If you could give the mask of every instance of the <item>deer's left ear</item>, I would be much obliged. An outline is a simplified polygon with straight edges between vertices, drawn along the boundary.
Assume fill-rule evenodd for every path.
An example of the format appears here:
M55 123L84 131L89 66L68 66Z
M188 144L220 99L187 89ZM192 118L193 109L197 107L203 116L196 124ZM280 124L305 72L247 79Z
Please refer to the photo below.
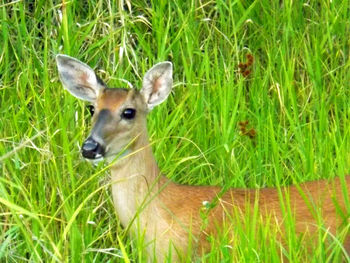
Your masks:
M157 105L163 102L167 98L171 91L173 82L172 75L172 62L162 62L155 65L149 70L146 73L143 79L143 83L141 93L146 103L149 110L151 110Z

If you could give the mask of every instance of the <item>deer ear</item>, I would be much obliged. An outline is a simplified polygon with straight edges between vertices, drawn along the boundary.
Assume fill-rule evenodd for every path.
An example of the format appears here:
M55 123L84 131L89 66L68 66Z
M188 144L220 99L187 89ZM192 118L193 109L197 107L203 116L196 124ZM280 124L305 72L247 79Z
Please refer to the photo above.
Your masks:
M100 90L104 85L102 81L98 79L98 78L94 72L89 66L82 62L76 59L66 55L60 54L56 56L56 60L60 79L65 89L66 89L74 96L80 99L85 100L93 103L96 99Z
M171 91L173 82L172 75L172 62L162 62L155 65L149 70L146 73L143 79L143 83L141 93L146 103L149 110L153 109L157 105L163 102L167 98Z

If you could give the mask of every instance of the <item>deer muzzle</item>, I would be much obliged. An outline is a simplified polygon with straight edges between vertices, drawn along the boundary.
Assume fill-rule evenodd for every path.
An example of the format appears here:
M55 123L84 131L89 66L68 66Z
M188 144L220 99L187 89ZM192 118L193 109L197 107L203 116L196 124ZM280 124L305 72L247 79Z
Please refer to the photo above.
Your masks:
M82 146L82 154L84 158L91 159L98 159L104 157L105 153L105 146L103 142L104 132L104 127L109 123L111 118L111 114L109 110L103 109L105 110L101 110L97 117L96 121L92 130L89 137L86 139Z
M103 146L92 138L93 137L90 137L86 139L82 146L82 154L84 158L91 159L97 159L103 157L105 153L105 150Z

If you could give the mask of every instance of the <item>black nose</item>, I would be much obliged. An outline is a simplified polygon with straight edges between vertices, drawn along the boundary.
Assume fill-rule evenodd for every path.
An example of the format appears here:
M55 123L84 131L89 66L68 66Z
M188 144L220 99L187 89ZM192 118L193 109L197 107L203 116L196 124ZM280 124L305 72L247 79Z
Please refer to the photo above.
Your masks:
M86 139L82 146L82 154L84 158L90 159L94 159L98 158L103 157L104 153L104 148L96 141L92 138L90 137Z

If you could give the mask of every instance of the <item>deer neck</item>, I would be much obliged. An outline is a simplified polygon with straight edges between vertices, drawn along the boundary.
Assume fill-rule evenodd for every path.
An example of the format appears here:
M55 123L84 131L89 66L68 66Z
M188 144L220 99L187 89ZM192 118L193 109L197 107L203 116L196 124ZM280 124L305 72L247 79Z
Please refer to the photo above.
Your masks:
M146 203L152 199L152 193L154 189L158 189L158 183L160 179L159 169L156 162L148 139L147 132L142 132L130 149L127 154L120 158L111 168L112 192L114 204L120 219L123 226L126 228L136 215L141 212L148 212L143 207L148 207Z

